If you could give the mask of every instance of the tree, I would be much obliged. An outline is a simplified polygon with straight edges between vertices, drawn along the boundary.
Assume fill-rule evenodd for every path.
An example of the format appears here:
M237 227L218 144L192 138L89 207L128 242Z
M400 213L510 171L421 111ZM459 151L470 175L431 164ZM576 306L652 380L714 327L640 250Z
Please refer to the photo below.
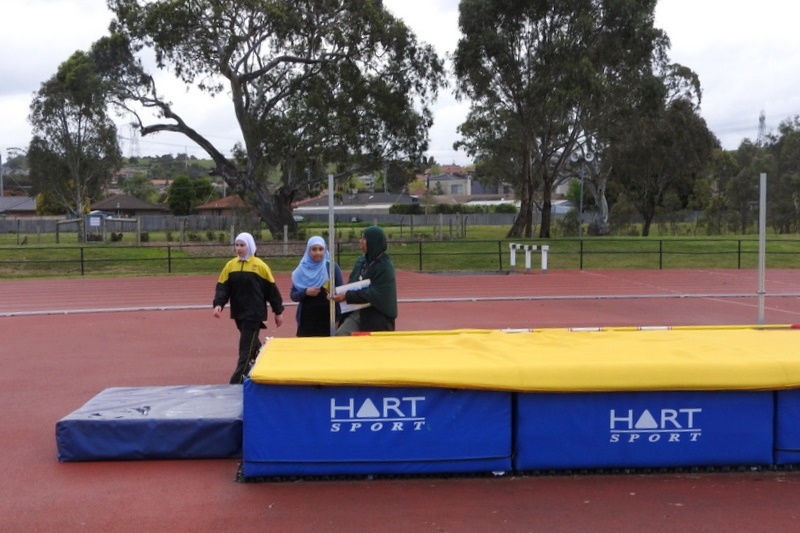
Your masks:
M192 180L192 191L194 203L193 208L197 207L199 205L205 204L218 197L217 193L210 178L205 177Z
M186 216L191 214L194 200L192 182L188 176L177 176L170 185L168 195L168 205L173 214L180 216Z
M476 159L475 178L486 184L511 183L520 199L520 210L515 223L509 232L508 237L519 237L522 227L526 236L531 237L535 206L541 208L534 193L540 185L536 175L522 163L530 160L530 155L520 155L525 150L516 140L524 138L523 132L514 130L519 126L506 110L490 105L480 105L474 102L466 121L457 128L463 138L454 144L454 148L464 148Z
M768 176L768 183L767 190L769 203L768 220L777 232L784 234L800 232L800 117L796 116L783 121L779 126L777 135L770 136L770 141L765 150L772 156L764 162L758 173L765 172Z
M759 183L758 176L760 171L764 171L768 167L774 167L769 153L746 138L736 150L737 172L727 180L724 187L721 191L725 198L728 209L728 226L735 232L745 233L752 222L756 220L756 213L753 208L757 204L759 195L758 191Z
M420 160L427 145L427 133L432 120L429 105L444 82L441 63L431 46L419 44L405 25L390 15L379 0L351 0L347 2L294 2L287 0L191 0L163 1L108 0L116 15L111 36L96 42L92 52L105 62L109 78L119 80L115 95L118 103L135 113L142 136L162 131L180 132L206 151L229 186L252 203L274 235L279 235L284 225L295 228L290 205L298 191L310 190L307 177L320 179L332 165L339 176L381 168L387 159ZM242 133L243 144L235 148L231 158L183 120L171 104L160 98L152 78L134 54L145 48L154 51L158 68L171 70L181 81L215 95L227 90ZM158 112L161 121L147 125L135 105Z
M104 186L121 166L122 158L117 140L117 129L107 113L107 104L103 78L97 74L97 66L88 54L76 51L69 59L60 65L56 74L42 85L32 101L29 118L33 128L34 136L27 151L34 194L42 193L66 211L77 215L82 214L91 201L98 198Z
M153 187L150 180L145 173L139 172L131 176L121 179L120 185L120 189L125 193L145 201L153 203L157 195L157 191Z
M197 206L209 202L216 194L209 178L192 179L185 175L178 175L170 185L168 203L170 209L175 215L184 216L192 214Z
M726 233L729 217L729 207L724 192L730 179L739 173L740 167L735 151L715 150L712 155L707 178L695 181L695 188L689 208L703 209L708 235L720 235Z
M549 237L552 192L572 151L580 144L591 142L597 127L621 108L632 86L653 69L653 63L662 62L668 42L664 33L653 27L655 0L605 0L545 1L463 0L460 5L459 26L463 35L456 48L454 59L459 95L472 101L471 112L459 131L464 138L463 147L478 160L487 161L508 156L494 151L502 146L502 152L513 152L520 173L513 183L521 202L520 213L508 236L532 236L533 204L539 190L542 218L540 237Z
M665 108L652 111L626 123L627 130L623 136L615 137L605 155L605 163L611 167L614 179L643 218L642 236L648 236L653 219L668 193L676 194L683 207L687 206L694 189L694 181L708 169L713 151L719 148L719 143L715 136L709 131L705 122L697 113L696 105L682 97L667 104Z
M197 160L192 160L184 154L180 154L176 157L169 154L154 158L149 168L149 175L159 179L170 180L179 175L184 175L193 179L203 177L209 176L209 169L200 164Z

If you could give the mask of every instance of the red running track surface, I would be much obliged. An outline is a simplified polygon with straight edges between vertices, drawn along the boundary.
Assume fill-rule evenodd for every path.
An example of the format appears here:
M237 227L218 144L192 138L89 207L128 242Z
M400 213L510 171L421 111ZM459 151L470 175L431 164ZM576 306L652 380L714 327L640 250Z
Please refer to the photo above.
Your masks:
M0 431L0 531L274 531L285 532L338 531L424 532L503 531L796 531L800 505L800 474L793 472L688 473L530 476L487 478L426 478L236 483L237 460L57 463L54 423L107 387L225 383L235 363L237 335L230 319L213 319L210 306L215 276L106 279L24 280L0 282L0 405L3 415ZM759 303L756 271L566 271L473 275L398 273L400 306L399 329L511 328L755 324L762 305L766 324L800 324L800 271L767 271L764 304ZM276 330L271 318L267 335L294 336L293 306L288 308L285 325ZM288 275L277 275L279 286L288 300Z

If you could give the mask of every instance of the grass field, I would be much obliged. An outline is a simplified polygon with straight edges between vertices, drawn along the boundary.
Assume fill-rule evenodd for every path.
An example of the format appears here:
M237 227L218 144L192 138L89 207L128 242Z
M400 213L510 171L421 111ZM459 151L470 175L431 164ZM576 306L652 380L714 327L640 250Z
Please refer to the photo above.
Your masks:
M549 245L548 269L585 269L624 268L647 269L716 268L756 268L758 264L758 239L754 235L719 237L601 237L538 239L505 239L508 228L499 226L472 226L467 239L453 239L447 234L440 239L437 228L416 227L412 240L407 232L401 240L397 228L384 227L390 241L389 252L398 269L426 271L509 271L511 243ZM136 245L136 233L124 233L118 242L78 243L76 234L61 234L58 245L54 234L27 235L23 237L15 235L0 235L0 278L83 276L123 276L216 273L233 253L228 234L195 235L192 241L180 243L174 235L149 233L147 242ZM303 239L286 242L271 240L268 232L263 232L258 242L259 254L277 272L288 272L295 268L305 246L305 236L321 234L327 237L327 226L306 224L301 226ZM800 268L800 237L769 235L766 244L767 268ZM361 226L338 227L335 237L335 258L346 271L359 254L357 241ZM516 269L524 268L525 254L519 250L516 254ZM539 269L540 255L533 253L532 268Z

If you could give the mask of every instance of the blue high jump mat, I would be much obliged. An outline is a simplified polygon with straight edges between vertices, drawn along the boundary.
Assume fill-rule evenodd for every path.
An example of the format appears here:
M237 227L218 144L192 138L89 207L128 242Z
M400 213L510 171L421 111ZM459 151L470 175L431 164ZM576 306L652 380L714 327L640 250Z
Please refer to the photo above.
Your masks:
M244 477L380 474L417 474L509 471L511 467L512 402L510 393L505 392L413 387L298 386L264 385L247 379L244 386L242 473Z
M791 389L793 390L776 391L775 439L775 463L779 465L800 464L800 389Z
M773 444L774 396L772 391L650 391L646 392L549 394L517 394L516 402L515 470L629 467L664 467L722 465L766 465L772 463Z
M171 459L229 458L241 456L242 431L242 385L187 385L183 386L119 387L105 389L81 407L58 421L56 425L56 437L59 461Z

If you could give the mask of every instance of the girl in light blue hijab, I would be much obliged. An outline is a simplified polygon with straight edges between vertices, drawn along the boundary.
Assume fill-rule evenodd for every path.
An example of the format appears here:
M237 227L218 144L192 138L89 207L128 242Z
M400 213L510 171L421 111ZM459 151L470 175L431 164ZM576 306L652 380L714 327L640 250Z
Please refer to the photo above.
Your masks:
M305 252L299 264L292 274L292 281L293 285L300 289L304 289L312 287L322 287L329 278L329 271L326 263L329 263L329 256L324 239L319 236L313 236L308 240Z
M332 289L329 282L330 259L324 239L319 236L313 236L308 240L305 252L297 267L292 273L292 285L289 298L298 303L296 317L298 326L297 331L297 337L320 336L330 336L331 332L330 319L330 304L328 296ZM338 265L334 265L335 271L334 287L343 284L341 271ZM336 304L335 326L339 324L340 313L340 307Z

